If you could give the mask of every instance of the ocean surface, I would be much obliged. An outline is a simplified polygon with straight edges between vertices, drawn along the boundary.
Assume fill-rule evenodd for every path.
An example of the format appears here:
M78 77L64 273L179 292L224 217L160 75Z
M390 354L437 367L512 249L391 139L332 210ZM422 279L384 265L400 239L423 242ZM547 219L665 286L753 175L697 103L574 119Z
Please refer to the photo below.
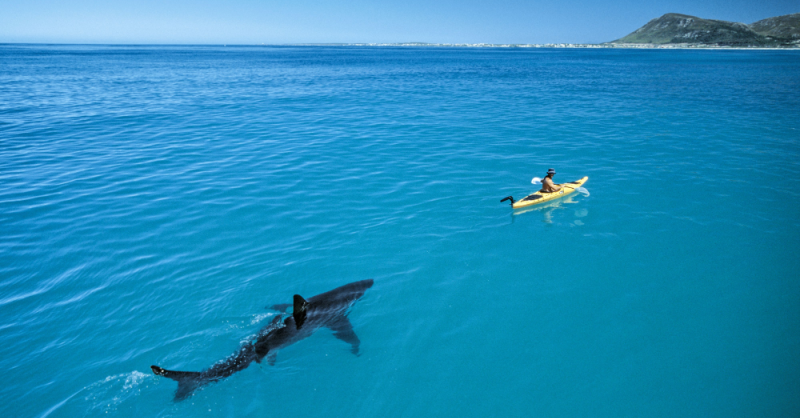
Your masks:
M604 50L455 48L102 46L0 45L0 417L421 417L798 417L800 410L800 52L728 50ZM151 373L150 366L201 372L247 345L280 313L266 307L370 277L376 282L348 313L362 347L358 357L327 328L279 352L275 364L258 363L175 403L176 382ZM555 167L557 183L589 176L585 191L539 207L516 211L499 200L511 194L518 199L538 189L530 180Z

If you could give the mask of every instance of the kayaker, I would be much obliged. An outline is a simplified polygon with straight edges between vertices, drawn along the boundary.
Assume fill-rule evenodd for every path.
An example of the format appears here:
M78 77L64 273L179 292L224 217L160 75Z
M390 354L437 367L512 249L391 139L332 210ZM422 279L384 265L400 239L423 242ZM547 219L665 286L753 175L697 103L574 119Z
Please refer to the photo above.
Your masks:
M550 168L547 173L546 177L540 181L543 186L540 192L547 193L557 192L557 191L561 190L561 186L555 185L552 179L556 172L553 168Z

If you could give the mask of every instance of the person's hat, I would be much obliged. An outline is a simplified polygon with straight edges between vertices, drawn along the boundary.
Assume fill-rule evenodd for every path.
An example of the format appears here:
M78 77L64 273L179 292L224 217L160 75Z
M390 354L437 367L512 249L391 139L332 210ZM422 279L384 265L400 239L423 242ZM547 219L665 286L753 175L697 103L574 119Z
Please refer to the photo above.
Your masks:
M548 169L547 174L550 175L550 174L555 175L556 173L556 172L553 168L549 168L551 169Z

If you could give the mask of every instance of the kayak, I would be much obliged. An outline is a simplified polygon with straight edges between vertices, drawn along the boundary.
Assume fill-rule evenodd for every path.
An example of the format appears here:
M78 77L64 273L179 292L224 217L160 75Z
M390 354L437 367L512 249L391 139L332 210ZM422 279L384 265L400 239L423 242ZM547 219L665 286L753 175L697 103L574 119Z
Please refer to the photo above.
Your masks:
M560 184L556 184L563 187L559 191L550 193L546 192L536 192L516 201L510 196L500 201L511 200L512 204L512 208L517 209L534 205L550 201L572 194L588 180L588 176L573 182Z

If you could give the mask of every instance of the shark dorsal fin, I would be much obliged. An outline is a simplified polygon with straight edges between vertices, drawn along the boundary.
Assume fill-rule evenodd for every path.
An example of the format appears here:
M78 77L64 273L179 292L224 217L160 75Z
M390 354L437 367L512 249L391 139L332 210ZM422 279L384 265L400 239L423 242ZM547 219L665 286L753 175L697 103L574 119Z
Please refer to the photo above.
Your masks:
M306 312L308 305L308 303L302 296L295 294L293 304L293 315L297 329L299 330L302 326L306 318Z

